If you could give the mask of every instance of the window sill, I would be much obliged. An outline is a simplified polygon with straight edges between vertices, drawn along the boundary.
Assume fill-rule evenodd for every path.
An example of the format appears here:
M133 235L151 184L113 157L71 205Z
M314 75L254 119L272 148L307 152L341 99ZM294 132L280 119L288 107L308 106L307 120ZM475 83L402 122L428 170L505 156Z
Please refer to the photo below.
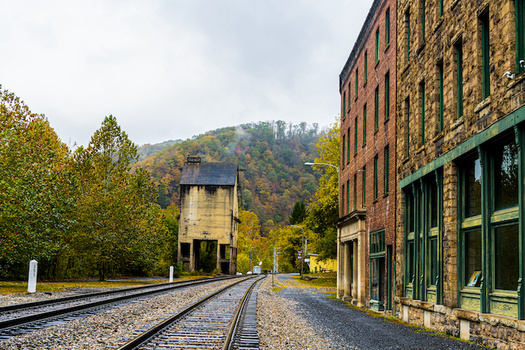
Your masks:
M376 62L375 67L373 67L377 70L379 63L381 62L379 58Z
M524 72L516 75L507 85L507 89L511 89L525 80L525 72Z
M450 6L450 8L451 10L455 8L458 3L460 3L461 0L454 0Z
M441 27L444 21L443 15L438 21L438 22L435 27L433 31L434 33L435 34Z
M462 115L461 117L456 120L451 126L451 130L455 130L456 129L464 124L464 119Z
M389 44L391 43L388 43L384 51L386 53L389 49L391 45Z
M385 116L384 124L386 124L390 119L390 118Z
M491 104L491 96L489 96L482 101L476 106L474 108L474 113L478 113L487 107Z
M419 46L417 50L416 49L416 54L419 55L424 49L426 45L426 41L423 41Z
M387 191L384 195L383 193L383 198L385 198L389 196L388 192Z

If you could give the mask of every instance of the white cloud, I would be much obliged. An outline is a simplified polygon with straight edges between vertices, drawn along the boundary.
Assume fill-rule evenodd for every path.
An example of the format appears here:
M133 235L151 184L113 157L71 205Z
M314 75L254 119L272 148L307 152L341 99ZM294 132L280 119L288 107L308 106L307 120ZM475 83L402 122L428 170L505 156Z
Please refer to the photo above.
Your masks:
M339 110L338 77L369 9L371 1L328 0L322 2L310 0L267 1L223 0L43 1L19 0L15 2L1 1L0 24L3 52L0 59L0 84L26 101L32 111L45 114L63 141L85 144L106 115L113 114L134 142L141 144L189 137L215 128L265 120L305 121L325 125L331 124Z

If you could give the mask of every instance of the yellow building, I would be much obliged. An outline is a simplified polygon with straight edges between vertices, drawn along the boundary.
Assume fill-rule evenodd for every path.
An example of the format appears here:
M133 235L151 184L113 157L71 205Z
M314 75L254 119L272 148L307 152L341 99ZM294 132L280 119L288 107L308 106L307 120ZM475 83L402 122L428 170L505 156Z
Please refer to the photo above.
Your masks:
M190 271L201 270L205 272L219 271L223 273L236 274L236 266L238 231L238 199L237 195L238 183L238 165L229 163L201 163L200 157L189 157L182 171L180 186L181 205L180 211L178 247L178 263L182 265L184 271Z
M319 260L318 256L309 254L309 258L310 260L309 264L310 272L323 272L336 271L337 267L337 261L338 260L334 259Z

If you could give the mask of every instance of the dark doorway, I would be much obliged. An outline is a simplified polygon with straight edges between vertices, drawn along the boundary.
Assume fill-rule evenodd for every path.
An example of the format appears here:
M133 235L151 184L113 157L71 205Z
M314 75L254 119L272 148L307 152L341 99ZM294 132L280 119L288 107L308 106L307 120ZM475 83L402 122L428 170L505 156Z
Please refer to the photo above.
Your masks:
M217 265L217 240L194 240L194 252L195 266L195 270L198 271L202 270L203 272L210 273L216 269Z

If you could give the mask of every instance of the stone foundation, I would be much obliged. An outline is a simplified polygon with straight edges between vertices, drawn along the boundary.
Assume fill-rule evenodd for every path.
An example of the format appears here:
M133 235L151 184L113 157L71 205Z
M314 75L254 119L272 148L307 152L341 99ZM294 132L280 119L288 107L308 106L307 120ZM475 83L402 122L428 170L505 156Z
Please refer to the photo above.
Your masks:
M404 298L396 298L396 313L399 318L406 322L427 328L452 336L493 348L505 350L510 349L525 349L525 320L517 320L513 318L489 314L484 314L467 310L455 308L451 308L426 302Z

